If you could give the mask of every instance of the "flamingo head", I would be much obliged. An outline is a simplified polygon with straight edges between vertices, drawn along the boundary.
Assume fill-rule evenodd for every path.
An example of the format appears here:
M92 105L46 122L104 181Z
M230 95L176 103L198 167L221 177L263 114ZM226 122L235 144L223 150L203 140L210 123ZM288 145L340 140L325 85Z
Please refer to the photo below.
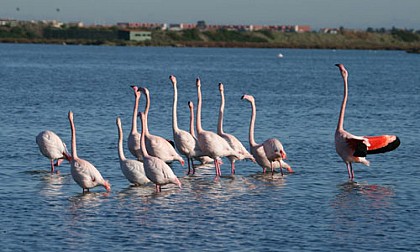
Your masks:
M131 85L131 88L134 90L135 94L138 90L138 87L134 85Z
M287 155L285 151L284 150L280 150L280 154L282 159L287 159Z
M64 152L62 153L65 159L70 162L72 160L72 156L71 155L68 151L65 143L63 143L64 148Z
M254 102L254 97L252 95L248 95L246 94L241 97L242 100L246 100L252 103Z
M200 87L201 87L201 83L200 78L196 78L196 84L197 88Z
M70 111L68 113L68 119L72 121L73 121L73 113L74 112Z
M340 71L342 76L344 77L342 78L346 78L348 77L348 73L343 64L336 64L334 65L338 67Z
M143 93L148 97L149 95L149 90L145 87L139 87L139 90Z
M177 82L176 77L174 75L170 75L169 78L174 86L175 84L176 86Z
M222 92L224 91L223 83L219 83L219 91Z
M194 106L192 101L188 101L188 105L191 110L193 107Z
M105 180L103 184L103 185L107 192L110 192L111 190L111 185L108 180Z

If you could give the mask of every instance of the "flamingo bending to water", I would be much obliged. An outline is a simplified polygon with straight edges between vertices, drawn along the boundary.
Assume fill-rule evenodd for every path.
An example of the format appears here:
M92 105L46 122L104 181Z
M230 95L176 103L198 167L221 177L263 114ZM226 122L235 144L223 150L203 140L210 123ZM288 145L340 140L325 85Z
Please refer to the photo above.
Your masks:
M148 114L150 107L150 99L149 90L144 87L140 87L140 90L145 94L146 98L146 104L144 114L145 112L145 123L143 124L144 130L142 129L143 134L145 134L145 141L147 150L150 155L157 157L168 163L170 163L176 160L176 161L180 162L183 167L184 161L182 157L177 153L173 145L167 140L159 136L150 134L148 127Z
M213 158L216 172L216 178L221 176L221 171L220 167L221 163L221 157L225 157L233 156L238 159L238 154L229 145L227 141L217 134L213 132L204 130L201 125L201 109L202 105L201 88L201 82L198 77L196 80L198 103L197 101L196 121L197 137L199 145L204 154L212 158Z
M79 158L77 154L76 145L76 131L73 118L73 113L71 110L68 114L68 118L70 123L71 131L72 160L71 161L71 174L76 183L83 189L83 194L86 189L89 193L89 189L100 185L104 187L108 192L111 190L111 186L108 181L103 179L102 175L100 173L91 163L86 160Z
M54 173L55 166L59 166L63 161L65 159L71 162L71 156L68 151L64 142L52 131L47 130L39 133L36 138L36 143L37 143L41 153L50 160L51 168L51 173ZM54 164L54 160L58 160L56 164Z
M141 147L143 157L143 161L145 173L148 179L153 182L156 186L156 192L161 192L161 186L172 183L178 185L181 189L181 183L170 167L164 161L157 157L152 156L148 154L145 141L146 129L147 128L146 123L146 117L145 113L141 112L139 113L142 123Z
M229 156L228 158L231 164L231 174L233 175L235 172L235 161L238 160L248 159L254 161L252 162L256 162L253 156L249 153L243 145L234 135L224 132L223 128L224 106L225 106L224 87L222 83L219 83L219 89L221 96L221 100L219 114L217 132L217 134L227 141L231 148L237 152L238 159L233 156Z
M338 122L335 134L335 141L336 151L341 158L345 162L350 180L354 180L354 173L352 163L361 163L369 167L369 161L365 158L367 154L374 154L388 152L394 150L400 145L400 141L398 137L394 135L368 136L356 136L344 130L343 123L344 125L344 117L348 95L348 73L343 64L336 64L340 71L344 84L344 93Z
M143 163L137 160L127 159L124 154L123 147L123 132L121 123L121 119L117 116L116 123L118 130L118 153L119 157L120 165L122 172L129 182L133 183L135 185L142 185L150 182L150 180L146 177Z
M128 144L128 148L132 155L135 156L140 162L142 159L140 145L140 135L137 128L137 126L138 106L141 94L137 86L131 86L134 92L135 98L134 106L133 110L132 123L130 134L129 133L127 144Z
M172 75L169 77L173 86L174 94L173 98L172 121L173 134L175 145L180 153L186 156L188 163L188 176L191 172L191 164L193 167L192 159L199 156L203 155L201 150L198 145L197 141L188 131L182 130L178 127L177 116L177 101L178 97L177 86L177 81L175 76ZM195 174L195 169L196 168L192 167L192 174Z
M245 95L240 98L246 100L250 102L252 107L252 111L249 129L249 139L251 152L255 159L258 164L263 168L263 172L265 173L267 168L271 168L272 174L273 174L275 168L279 167L283 176L282 167L286 168L291 174L293 172L292 168L282 159L286 159L286 154L283 147L278 139L272 138L266 140L261 144L256 144L254 137L254 131L256 116L256 109L255 100L253 96L249 95Z

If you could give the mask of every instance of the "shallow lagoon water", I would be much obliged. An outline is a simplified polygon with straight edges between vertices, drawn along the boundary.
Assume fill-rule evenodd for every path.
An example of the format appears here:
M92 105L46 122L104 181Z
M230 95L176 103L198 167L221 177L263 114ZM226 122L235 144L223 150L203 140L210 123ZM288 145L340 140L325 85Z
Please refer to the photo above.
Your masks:
M31 250L49 251L64 250L121 250L176 251L181 250L304 251L377 251L416 250L420 248L419 194L420 178L419 124L420 92L419 56L398 51L180 48L71 46L0 44L0 119L1 123L0 140L0 235L2 251ZM289 163L296 172L282 177L277 172L274 176L262 174L262 169L252 162L236 162L237 174L230 177L229 161L225 158L220 181L214 181L214 166L199 168L196 176L185 176L186 168L174 163L172 167L181 180L183 187L165 186L162 193L154 193L154 186L132 187L123 176L118 164L116 116L120 116L123 124L125 155L133 159L125 145L130 127L134 98L130 85L147 86L151 95L151 110L149 116L149 128L152 133L171 139L172 86L168 78L173 73L178 79L178 107L179 127L188 129L188 100L196 101L195 77L201 77L203 96L203 128L216 131L219 101L218 82L224 82L226 100L224 130L237 136L248 148L248 131L251 109L249 104L239 98L245 93L253 95L257 103L256 141L261 142L270 137L280 138L287 152ZM401 138L401 146L393 152L369 157L371 167L355 164L356 183L349 183L345 166L334 151L334 134L341 102L343 85L336 63L343 63L349 71L349 97L344 128L357 135L396 134ZM70 147L70 130L67 113L73 111L76 125L79 156L92 162L112 184L112 191L107 194L103 188L96 188L86 195L71 177L68 162L59 167L60 174L49 174L49 161L41 155L35 142L35 136L44 129L54 130ZM139 108L144 109L144 95ZM281 52L284 58L275 57Z

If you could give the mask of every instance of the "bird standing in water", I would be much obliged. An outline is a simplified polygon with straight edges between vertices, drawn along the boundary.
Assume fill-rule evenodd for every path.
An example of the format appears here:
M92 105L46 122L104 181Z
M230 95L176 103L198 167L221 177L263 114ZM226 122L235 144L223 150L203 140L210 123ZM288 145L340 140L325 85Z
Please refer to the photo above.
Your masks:
M370 164L365 155L388 152L394 150L400 145L400 141L398 137L394 135L368 136L356 136L344 130L344 118L348 95L348 73L343 64L336 64L340 71L344 84L344 93L338 122L335 134L335 143L336 151L345 163L347 168L348 174L350 180L354 180L354 171L351 163L361 163L367 166Z

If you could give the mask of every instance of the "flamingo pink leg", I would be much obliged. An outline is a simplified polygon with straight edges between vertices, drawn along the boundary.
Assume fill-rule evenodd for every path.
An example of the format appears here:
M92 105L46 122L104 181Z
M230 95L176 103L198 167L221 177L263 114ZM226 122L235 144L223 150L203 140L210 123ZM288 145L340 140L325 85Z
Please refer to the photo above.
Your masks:
M51 173L54 173L54 160L49 161L51 162Z
M235 173L235 163L233 162L231 162L231 175L234 175Z
M352 165L349 161L349 163L346 163L348 174L350 180L353 180L354 178L354 171L352 167Z
M188 170L187 175L190 175L191 171L190 169L190 165L191 159L189 158L187 158L188 166Z

